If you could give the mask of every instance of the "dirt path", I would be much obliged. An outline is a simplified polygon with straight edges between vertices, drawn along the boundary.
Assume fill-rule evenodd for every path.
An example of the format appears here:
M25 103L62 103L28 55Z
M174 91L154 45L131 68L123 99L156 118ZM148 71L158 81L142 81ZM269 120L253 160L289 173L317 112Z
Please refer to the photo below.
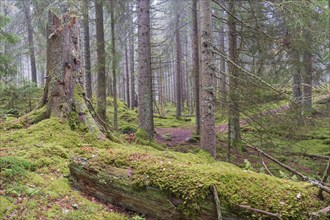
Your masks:
M190 127L188 128L155 128L156 134L155 138L156 142L170 146L173 146L181 144L185 144L192 136L193 132L195 128L194 127ZM254 116L255 117L271 114L275 114L288 109L290 107L287 105L283 106L281 106L275 109L268 110ZM226 133L228 130L228 124L221 124L216 126L216 129L217 133ZM245 127L248 123L248 119L244 119L240 121L240 127ZM168 139L169 135L172 138Z
M191 127L187 128L157 128L155 129L156 133L156 137L155 138L156 142L170 146L176 146L174 145L184 144L191 138L194 131L195 127ZM283 111L285 111L289 109L289 105L284 105L276 108L264 111L263 111L258 114L253 115L252 118L261 117L266 115L270 115L277 114ZM217 133L226 133L228 130L228 124L221 124L216 126L216 129ZM240 127L244 127L245 126L249 123L249 119L244 119L240 121ZM327 98L330 94L326 94L315 98L314 102L315 101ZM168 135L172 136L171 137L171 140L166 140Z

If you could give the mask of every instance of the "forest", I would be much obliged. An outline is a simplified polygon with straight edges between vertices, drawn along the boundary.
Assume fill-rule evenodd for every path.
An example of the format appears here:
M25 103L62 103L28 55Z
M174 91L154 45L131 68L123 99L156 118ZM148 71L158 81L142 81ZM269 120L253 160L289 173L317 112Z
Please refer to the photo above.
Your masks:
M322 0L0 0L0 219L145 220L182 220L239 220L250 219L321 220L330 219L330 1Z

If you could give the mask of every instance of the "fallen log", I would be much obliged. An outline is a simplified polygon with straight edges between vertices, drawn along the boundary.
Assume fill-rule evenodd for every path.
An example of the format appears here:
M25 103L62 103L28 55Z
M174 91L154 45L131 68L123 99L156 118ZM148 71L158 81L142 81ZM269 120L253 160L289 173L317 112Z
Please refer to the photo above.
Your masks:
M297 219L298 217L307 218L309 214L318 210L326 205L329 200L321 201L316 198L316 188L310 188L307 183L284 180L258 173L243 170L231 164L214 161L209 155L203 152L197 155L158 151L148 148L143 149L131 146L117 149L101 149L93 148L93 152L83 153L88 160L78 156L71 159L70 170L73 184L80 190L99 199L157 219L199 219L214 220L218 219L221 211L223 220L234 219L258 219L267 213L277 214L284 219ZM253 210L237 206L239 205L253 207ZM264 211L265 213L257 212L256 210Z
M178 210L178 206L182 203L182 200L159 189L151 187L142 190L138 190L132 187L132 183L129 177L131 170L127 169L112 167L112 169L107 169L107 173L101 173L94 170L89 170L88 167L84 167L84 160L79 159L71 160L70 169L74 186L88 194L92 195L103 201L111 203L139 213L159 219L191 219L191 218ZM212 195L210 194L205 200L198 215L194 216L194 219L207 220L217 220L217 212ZM239 218L230 218L235 219L239 220Z

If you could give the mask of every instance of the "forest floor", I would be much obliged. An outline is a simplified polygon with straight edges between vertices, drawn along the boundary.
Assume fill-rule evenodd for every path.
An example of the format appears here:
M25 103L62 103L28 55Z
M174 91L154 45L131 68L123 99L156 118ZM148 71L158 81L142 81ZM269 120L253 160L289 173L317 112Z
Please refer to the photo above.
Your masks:
M136 214L110 204L101 203L96 199L83 193L72 187L69 177L70 173L68 167L70 156L78 153L92 151L96 146L101 149L106 147L102 140L94 141L88 135L74 131L53 119L49 119L28 127L18 127L7 130L4 126L0 130L0 219L116 219L120 220L133 219L138 220L145 219ZM317 179L322 175L325 165L325 161L312 159L291 154L304 152L311 154L330 155L330 145L329 116L325 103L314 103L317 110L303 128L292 127L290 121L281 111L287 111L286 107L277 105L269 112L263 116L263 123L267 124L267 133L271 136L272 142L269 142L264 133L259 134L252 121L244 118L241 122L243 139L261 148L281 161L310 176ZM194 119L188 120L178 120L168 115L167 118L156 118L156 140L168 147L166 154L171 154L171 150L183 152L198 153L199 149L198 143L189 143L191 138L195 138L194 131ZM244 151L237 149L232 149L232 162L243 169L253 170L257 172L263 172L260 155L252 150ZM130 110L121 102L119 108L120 127L122 131L129 128L133 130L137 123L137 114L135 110ZM218 136L218 159L225 162L226 148L227 125L223 123L224 119L217 122ZM280 167L265 158L265 163L275 176L287 179L295 179L290 173L282 172ZM125 143L127 150L138 149L135 143ZM112 115L111 100L108 100L109 110L108 115ZM127 134L116 134L124 141ZM194 154L180 154L180 157L187 157ZM16 118L8 118L2 122L9 122ZM116 149L117 145L112 143L111 148ZM150 151L142 148L143 153ZM168 142L163 138L168 135Z

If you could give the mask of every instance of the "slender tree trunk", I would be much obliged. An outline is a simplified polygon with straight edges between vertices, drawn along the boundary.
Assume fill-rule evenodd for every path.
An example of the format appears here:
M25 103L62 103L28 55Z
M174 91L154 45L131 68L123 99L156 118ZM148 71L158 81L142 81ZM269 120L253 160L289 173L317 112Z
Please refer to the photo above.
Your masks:
M313 69L312 54L309 47L307 46L310 44L311 40L311 34L309 30L304 30L304 35L306 43L305 44L306 48L303 55L304 70L303 81L304 81L303 86L303 101L304 113L308 114L312 112L312 89L313 73Z
M26 18L26 22L28 34L29 52L30 56L31 74L32 78L32 82L36 83L37 85L37 73L35 55L34 46L33 29L32 24L31 11L30 9L31 5L29 0L24 0L23 5L24 3L24 10Z
M92 97L92 85L91 66L90 49L90 45L89 26L89 0L84 0L83 3L83 16L84 32L84 36L85 62L85 83L86 97L89 99L93 98Z
M177 1L175 5L176 5L175 22L176 26L175 31L176 31L175 35L176 43L176 88L177 93L176 91L176 119L178 119L181 117L182 107L182 81L182 77L181 58L181 48L180 29L180 17L179 13L180 11L178 10L179 4Z
M240 124L239 99L239 84L238 80L239 74L237 67L231 63L228 64L230 73L229 78L229 98L228 121L228 126L229 130L228 139L228 153L227 157L228 161L230 160L229 156L230 148L233 147L235 148L239 146L241 138L240 131ZM229 47L229 54L230 60L237 64L238 63L237 44L236 19L231 15L235 15L235 8L234 1L230 0L228 3L228 10L230 13L228 19L228 27L229 31L228 35Z
M201 144L200 142L202 148L210 152L210 153L215 159L216 155L216 145L215 122L215 85L214 68L212 48L213 44L212 31L212 17L211 0L205 0L200 2L201 40L201 76L202 74L201 81Z
M199 72L199 49L198 32L197 11L197 0L193 0L192 5L192 76L194 77L194 81L195 85L194 84L195 92L195 101L196 121L196 133L200 135L200 102L199 97L200 97Z
M135 92L135 75L134 68L135 70L134 48L134 23L133 16L131 17L130 32L129 44L130 46L130 84L131 88L130 89L130 97L131 109L137 107L137 102Z
M104 34L103 17L103 5L102 0L96 0L95 2L95 6L96 28L96 33L97 55L97 112L102 120L106 121L106 83L105 62L105 57L106 59L105 50Z
M114 10L114 0L111 0L110 3L111 10L110 14L111 18L111 32L112 50L112 69L113 87L113 96L114 114L114 129L117 130L118 130L118 123L117 96L117 78L116 74L117 62L116 53L115 34L115 29Z
M149 0L137 0L138 10L138 47L139 69L139 73L138 86L139 94L138 98L139 122L139 128L147 132L147 137L150 141L153 137L154 130L153 113L153 106L152 83L151 60L150 32L150 4Z
M128 49L128 45L127 47L128 42L125 42L125 58L126 74L126 98L128 107L131 108L130 95L130 90L129 81L130 83L129 76L129 66Z
M221 56L220 63L220 101L221 107L222 109L226 108L227 96L226 76L226 62L224 58L222 57ZM224 26L222 23L220 30L220 48L223 54L225 54L225 33Z

